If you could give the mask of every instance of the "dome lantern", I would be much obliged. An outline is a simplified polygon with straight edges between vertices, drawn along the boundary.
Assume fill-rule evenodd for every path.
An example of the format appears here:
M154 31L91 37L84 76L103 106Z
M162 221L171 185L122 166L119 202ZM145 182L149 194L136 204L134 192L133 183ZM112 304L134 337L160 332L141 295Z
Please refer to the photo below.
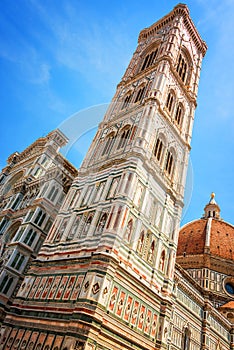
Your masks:
M212 191L211 196L209 203L205 206L204 211L205 211L204 216L204 218L211 218L220 219L220 209L218 205L215 200L215 193L213 192Z

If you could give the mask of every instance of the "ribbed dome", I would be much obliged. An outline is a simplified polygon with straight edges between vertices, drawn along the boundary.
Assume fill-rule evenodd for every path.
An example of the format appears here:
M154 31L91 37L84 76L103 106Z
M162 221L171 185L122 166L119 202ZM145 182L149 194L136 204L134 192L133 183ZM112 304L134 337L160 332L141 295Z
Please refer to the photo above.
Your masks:
M180 230L179 237L178 245L177 256L188 255L193 255L202 254L208 252L212 255L225 259L234 259L234 226L218 219L212 218L204 218L202 219L196 220L186 225Z

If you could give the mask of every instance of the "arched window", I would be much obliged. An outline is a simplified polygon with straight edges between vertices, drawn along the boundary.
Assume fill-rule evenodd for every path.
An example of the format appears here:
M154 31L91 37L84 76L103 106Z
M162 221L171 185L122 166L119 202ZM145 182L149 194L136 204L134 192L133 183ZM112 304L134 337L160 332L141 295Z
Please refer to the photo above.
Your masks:
M158 48L157 48L145 57L141 68L141 71L145 70L145 69L154 64L154 61L158 51Z
M41 226L46 216L46 214L40 209L38 212L38 213L34 221L34 222L36 225Z
M13 282L13 277L8 276L10 275L5 275L0 286L0 292L4 294L7 294Z
M55 199L59 191L59 190L57 187L53 194L51 198L52 203Z
M131 100L132 96L132 94L128 94L125 98L122 106L121 109L127 108Z
M175 114L175 120L177 124L177 125L181 125L183 114L183 107L180 103L177 107Z
M180 77L183 82L186 83L189 73L188 71L189 69L187 68L189 68L187 60L183 54L184 53L180 53L178 60L178 61L177 65L176 70Z
M55 190L55 186L52 186L52 187L48 195L48 199L52 200L51 199L51 198Z
M23 175L23 171L18 172L17 174L13 175L13 177L8 180L4 186L2 194L4 195L11 190L16 183L16 182L20 180L20 179Z
M166 106L169 112L172 112L175 101L175 96L173 92L171 92L173 91L169 92L166 103Z
M172 174L173 164L174 161L172 152L168 151L167 155L165 168L166 172L170 175Z
M24 243L28 245L29 246L31 246L36 236L36 232L31 229L30 229L27 234L23 242Z
M161 138L158 138L155 145L154 151L154 155L158 161L160 161L162 157L163 147L163 140L162 142Z
M124 129L121 134L118 146L117 145L117 149L123 148L125 147L130 136L131 131L130 127L128 127Z
M102 156L105 155L109 154L109 153L113 146L115 141L116 135L113 133L111 133L105 140L105 144L104 148L102 152Z
M135 103L142 100L145 90L146 87L144 86L145 87L141 87L138 91L137 95L134 102Z

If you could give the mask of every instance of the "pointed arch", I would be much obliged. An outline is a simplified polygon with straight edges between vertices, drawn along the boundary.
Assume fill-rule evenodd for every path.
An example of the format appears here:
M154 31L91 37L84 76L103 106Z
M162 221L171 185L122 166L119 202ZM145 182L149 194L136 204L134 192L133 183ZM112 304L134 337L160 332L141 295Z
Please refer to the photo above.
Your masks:
M175 114L174 118L177 125L180 126L182 125L182 122L184 114L184 108L182 103L179 103L176 108L175 113Z
M120 131L120 137L119 142L117 148L117 149L124 148L127 144L128 141L130 137L131 131L131 125L127 124L129 125L127 125L121 130Z
M115 142L116 137L116 133L115 132L111 132L110 134L106 136L103 150L101 154L101 156L108 155L112 148Z
M137 94L135 98L134 103L135 103L139 102L143 99L146 88L146 85L141 85L141 88L140 86L137 92Z
M146 69L150 67L154 64L156 58L159 52L159 42L155 43L146 48L142 54L142 58L140 66L140 71L144 71Z
M192 59L188 51L185 47L182 47L179 53L176 66L176 70L183 83L186 85L189 85L191 76Z
M176 99L176 95L174 91L175 90L170 90L167 96L166 105L166 107L169 113L172 113L173 111Z

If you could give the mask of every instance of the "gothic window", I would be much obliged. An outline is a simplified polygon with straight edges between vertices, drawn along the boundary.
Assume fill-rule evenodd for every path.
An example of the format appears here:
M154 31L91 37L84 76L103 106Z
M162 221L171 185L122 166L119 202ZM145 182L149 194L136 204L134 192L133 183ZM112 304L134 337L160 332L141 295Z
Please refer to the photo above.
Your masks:
M166 105L168 111L171 112L172 112L175 101L175 96L173 92L171 91L170 91L167 98Z
M12 263L11 262L11 267L12 267L17 270L19 270L21 267L24 260L24 255L23 255L18 252L17 252Z
M131 131L130 126L126 127L121 133L119 143L117 147L117 149L123 148L125 147L130 136Z
M132 94L128 94L125 98L121 109L127 108L130 103L132 96Z
M46 213L42 213L44 212L40 209L38 212L38 213L34 221L35 224L40 227L44 221L46 216Z
M30 210L24 221L25 222L26 222L30 221L35 211L36 210Z
M169 176L170 175L172 174L173 164L174 160L172 152L168 151L166 159L166 162L165 169Z
M134 102L136 103L137 102L141 101L143 97L145 90L146 87L144 86L145 87L141 87L138 91Z
M50 219L49 218L44 228L45 233L48 233L52 225L53 221Z
M5 217L4 216L0 224L0 233L2 233L6 227L9 221L9 219Z
M57 188L56 188L52 196L51 195L51 200L53 203L58 193L59 189Z
M42 171L43 171L42 168L38 167L35 171L34 173L34 177L37 178L41 175Z
M3 191L2 195L3 194L4 195L12 189L12 188L16 183L16 182L20 180L20 179L23 175L23 171L20 172L16 174L11 178L10 178L4 186Z
M116 136L115 133L111 133L105 140L105 145L104 147L101 155L103 156L109 154L109 153L111 150L114 144Z
M30 229L27 234L24 240L23 239L23 243L28 244L26 245L31 246L36 236L36 232L31 229Z
M180 126L182 121L183 113L183 106L180 104L178 104L175 114L175 120L178 126Z
M154 153L153 153L157 160L157 161L161 162L160 161L162 157L163 149L163 142L161 138L158 138L155 145L154 149Z
M10 275L5 275L0 285L0 293L7 294L13 282L13 277L8 276Z
M158 51L158 47L157 49L153 51L145 57L141 68L141 71L145 70L145 69L154 64L154 61Z
M183 54L181 53L180 53L178 61L176 70L178 73L182 81L185 83L187 79L188 75L188 63Z
M52 187L48 195L48 199L53 202L54 202L55 199L59 191L59 190L55 185L53 186Z

